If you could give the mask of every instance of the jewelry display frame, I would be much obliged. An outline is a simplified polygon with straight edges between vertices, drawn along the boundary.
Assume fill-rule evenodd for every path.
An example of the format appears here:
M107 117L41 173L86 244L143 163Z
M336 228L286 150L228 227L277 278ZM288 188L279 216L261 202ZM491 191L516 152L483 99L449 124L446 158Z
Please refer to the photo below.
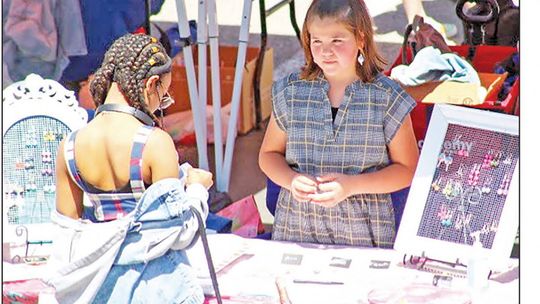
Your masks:
M450 105L436 104L434 108L425 139L424 145L412 183L395 243L394 249L406 254L451 262L465 261L473 255L481 255L492 261L509 258L511 253L519 223L519 151L513 151L514 159L513 166L506 166L510 171L504 176L505 192L500 215L496 216L497 223L492 231L490 245L473 251L472 240L466 235L462 243L430 237L420 236L426 215L434 215L426 212L434 195L433 182L438 180L437 172L446 170L440 165L441 155L447 144L448 139L447 134L450 127L458 126L462 129L469 129L473 132L478 131L487 132L493 136L504 138L510 136L519 143L519 118L515 116L469 108ZM476 173L476 166L463 170L460 165L454 162L455 169L458 165L463 172L465 182L470 172ZM477 233L478 237L487 230L471 230L469 234ZM483 227L493 228L494 220L490 225L486 222ZM477 218L482 221L484 214L480 214ZM483 142L483 147L492 143ZM495 218L490 214L489 219ZM481 181L478 187L483 186ZM505 181L510 178L510 182Z

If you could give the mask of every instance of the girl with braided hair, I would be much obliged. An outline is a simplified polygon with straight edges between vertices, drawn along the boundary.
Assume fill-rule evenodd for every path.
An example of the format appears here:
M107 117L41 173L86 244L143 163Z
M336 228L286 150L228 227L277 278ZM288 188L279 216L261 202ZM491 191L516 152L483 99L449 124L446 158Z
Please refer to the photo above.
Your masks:
M188 206L195 206L204 219L207 215L208 188L213 184L210 172L188 166L181 180L177 154L171 137L163 130L154 126L159 124L154 112L165 108L173 102L168 93L171 80L171 59L156 38L141 34L128 34L115 41L106 53L102 64L90 85L90 91L97 107L95 118L84 127L70 134L60 143L56 164L56 211L52 213L53 222L62 227L77 227L83 222L97 223L102 226L128 223L128 228L111 231L124 231L125 241L98 245L95 241L83 241L71 240L66 248L71 250L66 256L73 257L77 251L94 252L86 261L96 257L95 250L103 250L101 257L109 256L105 264L91 263L95 269L92 279L96 284L80 279L71 279L65 274L49 282L56 287L58 298L64 301L127 303L133 301L146 302L144 298L153 297L150 302L202 303L202 290L190 272L186 254L181 250L196 240L197 221ZM160 228L158 232L145 232L145 222L150 217L153 229ZM171 279L179 284L184 281L184 288L178 286L164 290ZM109 239L104 235L97 237L98 241ZM62 249L58 245L57 256ZM93 245L99 249L88 249Z

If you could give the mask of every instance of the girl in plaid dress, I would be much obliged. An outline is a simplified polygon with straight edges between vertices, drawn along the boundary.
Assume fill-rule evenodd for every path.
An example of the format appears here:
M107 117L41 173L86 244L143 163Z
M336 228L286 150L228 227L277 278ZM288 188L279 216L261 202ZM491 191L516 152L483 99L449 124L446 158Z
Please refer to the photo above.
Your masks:
M403 91L401 87L381 73L385 62L375 48L371 19L363 0L314 0L307 12L302 33L302 43L306 58L306 66L300 71L275 82L272 89L273 111L260 151L259 162L261 168L269 178L282 187L278 198L272 239L288 241L392 248L395 236L394 216L390 193L410 185L418 159L418 151L409 114L416 102Z

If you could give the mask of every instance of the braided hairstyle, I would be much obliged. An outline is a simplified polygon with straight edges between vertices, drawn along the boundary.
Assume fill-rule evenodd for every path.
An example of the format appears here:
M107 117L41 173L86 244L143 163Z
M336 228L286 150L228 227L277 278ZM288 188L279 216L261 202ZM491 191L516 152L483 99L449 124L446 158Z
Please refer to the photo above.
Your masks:
M117 83L121 92L126 96L129 105L146 113L159 125L157 117L149 110L144 97L145 79L154 75L161 75L170 72L172 60L167 54L163 47L156 38L143 34L126 34L115 41L105 54L103 62L100 68L96 71L94 80L90 83L90 92L94 100L96 107L102 105L113 82Z

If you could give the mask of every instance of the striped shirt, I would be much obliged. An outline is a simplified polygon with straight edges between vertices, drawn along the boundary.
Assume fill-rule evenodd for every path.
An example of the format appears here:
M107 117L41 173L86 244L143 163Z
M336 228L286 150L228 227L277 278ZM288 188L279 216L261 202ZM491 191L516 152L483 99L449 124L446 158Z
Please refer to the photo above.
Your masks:
M73 132L69 135L65 144L64 149L66 163L70 176L74 181L85 193L89 200L89 204L85 201L83 212L83 219L88 219L94 222L99 222L115 220L126 215L134 209L145 190L142 169L142 155L144 147L153 128L148 126L141 126L137 131L134 137L130 161L130 178L129 183L120 189L109 191L104 191L96 188L83 180L77 167L74 155L75 155L74 143L76 137L77 131Z
M408 113L412 110L416 103L398 84L381 74L370 83L364 83L358 80L348 86L333 122L330 103L327 94L330 85L322 75L311 81L300 79L299 73L294 73L274 83L272 90L273 113L279 127L287 133L287 138L285 158L290 167L296 172L319 176L330 173L339 173L354 175L376 171L388 166L390 162L387 146L391 141ZM390 194L363 194L351 196L333 207L329 208L306 202L297 202L287 189L282 188L278 198L273 231L273 239L287 241L392 248L395 235L394 216Z

